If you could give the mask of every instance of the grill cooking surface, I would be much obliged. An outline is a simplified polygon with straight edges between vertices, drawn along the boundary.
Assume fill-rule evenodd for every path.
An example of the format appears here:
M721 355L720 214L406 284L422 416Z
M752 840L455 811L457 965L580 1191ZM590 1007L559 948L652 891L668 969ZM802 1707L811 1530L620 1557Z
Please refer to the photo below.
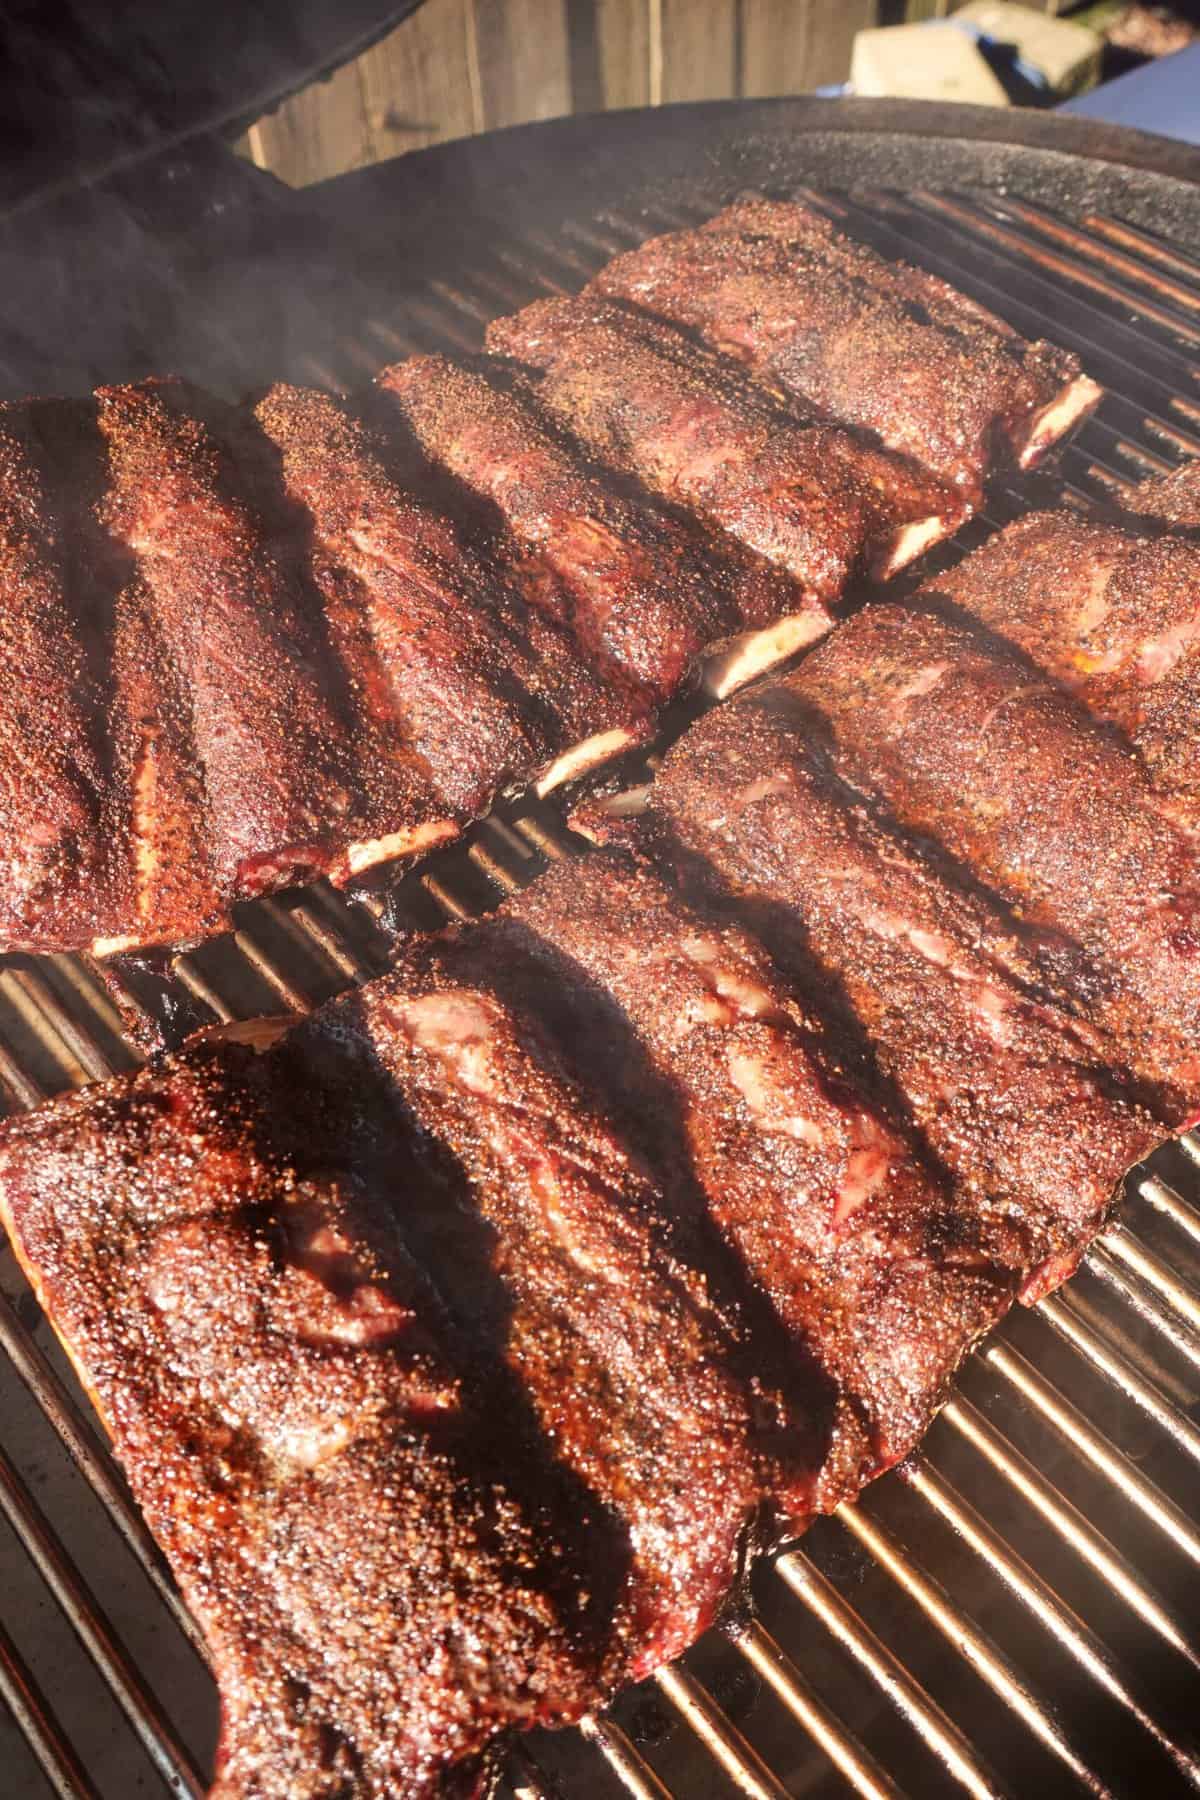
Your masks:
M1006 1325L969 1363L957 1394L910 1463L754 1574L755 1620L738 1619L580 1732L540 1737L513 1756L510 1785L517 1796L724 1796L1183 1792L1200 1787L1200 1739L1193 1724L1200 1662L1200 1513L1195 1502L1200 1425L1200 1142L1185 1138L1131 1178L1129 1206L1066 1289ZM7 1705L0 1793L93 1796L202 1792L216 1729L213 1694L192 1628L9 1252L3 1252L0 1484L0 1693ZM1070 219L1032 201L972 191L808 195L884 252L922 262L1013 322L1073 349L1109 392L1051 477L1004 486L946 556L956 555L1022 510L1060 496L1095 501L1200 450L1200 265L1161 237L1090 210ZM471 916L573 848L560 816L545 804L516 799L473 830L463 845L353 902L320 887L240 907L235 932L158 965L123 965L116 980L84 957L0 958L0 1088L10 1109L131 1065L157 1032L303 1010L383 968L392 931ZM300 377L347 384L409 350L477 347L486 319L546 291L575 288L614 252L702 213L658 207L579 218L565 234L531 231L481 243L471 279L412 286L331 360L304 357Z

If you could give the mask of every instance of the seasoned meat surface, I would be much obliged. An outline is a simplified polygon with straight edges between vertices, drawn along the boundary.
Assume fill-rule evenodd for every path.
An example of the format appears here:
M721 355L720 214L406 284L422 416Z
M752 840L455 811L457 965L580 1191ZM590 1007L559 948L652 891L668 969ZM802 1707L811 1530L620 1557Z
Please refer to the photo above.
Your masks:
M495 321L488 327L487 345L538 372L535 388L542 402L596 454L623 465L665 498L692 507L750 548L778 564L817 600L836 600L851 575L868 566L889 573L956 527L963 509L949 489L904 460L865 444L839 426L802 420L784 410L672 328L592 296L537 301L512 317Z
M1196 955L1200 878L1191 841L1166 813L1138 758L1045 677L962 625L889 605L869 608L843 627L789 678L788 688L848 780L876 795L908 829L927 834L962 865L1010 900L1027 920L1050 927L1078 944L1098 972L1097 987L1085 999L1139 1076L1166 1089L1169 1116L1179 1117L1200 1092L1200 966Z
M491 356L410 358L353 401L283 385L240 407L176 379L102 387L91 400L8 404L0 417L0 582L7 582L0 652L16 702L0 745L0 820L10 825L0 949L136 952L193 941L228 922L236 902L321 874L337 883L454 837L504 789L529 784L543 794L653 738L662 713L695 685L720 699L828 632L855 577L888 578L954 529L976 503L982 442L1005 439L1027 460L1066 429L1095 395L1070 358L1024 341L951 289L853 245L806 208L755 201L616 262L580 297L542 302L490 327ZM1164 792L1188 786L1194 686L1181 668L1148 696L1137 739ZM827 384L815 398L797 372L812 364Z
M503 604L508 597L456 540L450 526L401 487L386 466L383 450L341 403L311 390L276 387L257 405L255 417L280 454L285 488L312 521L313 572L339 640L367 643L380 713L436 795L438 805L458 821L484 808L503 781L547 761L557 730L522 677L538 678L530 647Z
M670 753L652 791L652 818L668 831L683 872L701 870L774 949L855 1045L862 1076L888 1096L954 1182L960 1210L973 1221L974 1241L999 1262L1020 1271L1028 1294L1061 1278L1109 1211L1123 1175L1162 1136L1159 1126L1136 1106L1113 1093L1101 1042L1041 994L1052 973L1000 912L977 896L958 891L841 784L812 747L810 718L785 677L700 720Z
M1089 710L1119 726L1140 752L1154 785L1188 829L1200 824L1200 546L1177 536L1144 537L1065 511L1031 515L1015 521L933 586L932 600L946 598L1023 652L1083 701Z
M118 594L113 608L111 673L113 697L110 723L114 786L129 808L113 844L116 854L133 858L133 907L120 920L110 920L93 947L100 951L149 939L188 942L221 925L225 900L212 863L214 848L207 791L196 751L188 693L163 640L151 598L141 583L134 581Z
M1140 516L1156 519L1182 529L1200 528L1200 458L1193 458L1165 475L1148 479L1135 487L1121 503L1130 511Z
M213 869L227 891L250 893L278 883L280 872L303 874L331 866L344 835L375 835L360 824L365 805L349 730L329 691L325 653L307 594L264 530L240 479L236 456L221 439L214 404L180 382L150 382L98 391L98 420L108 447L111 483L105 512L110 529L135 560L159 630L189 696L192 735L207 794Z
M419 1137L417 1183L404 1210L402 1229L482 1359L501 1354L513 1386L596 1517L609 1520L606 1680L637 1679L684 1649L705 1628L730 1590L742 1538L763 1494L755 1394L728 1369L729 1334L707 1304L702 1277L670 1257L655 1231L665 1205L650 1176L579 1087L564 1076L540 1029L536 1009L494 989L492 956L469 938L457 944L411 950L388 979L365 990L355 1005L368 1057L394 1082Z
M752 198L736 202L702 227L657 238L607 264L592 284L600 291L694 330L710 345L742 362L765 384L876 434L880 442L924 464L974 503L998 454L1005 451L1027 463L1067 432L1101 396L1073 356L1042 341L1028 342L960 292L926 272L885 259L805 204Z
M608 676L658 706L676 696L705 647L735 630L765 624L802 604L785 576L655 506L573 451L526 399L488 376L485 368L458 366L442 356L417 357L384 370L378 379L383 395L397 404L426 453L473 493L489 502L523 548L523 585L530 602L568 620L575 635ZM827 622L822 610L810 607L814 636Z
M208 1638L221 1690L222 1732L214 1800L408 1800L445 1794L445 1768L460 1768L460 1794L475 1791L479 1758L498 1729L573 1718L600 1697L607 1639L591 1593L603 1595L604 1563L577 1524L579 1497L540 1462L491 1371L459 1343L429 1280L404 1249L394 1215L412 1198L397 1162L394 1188L374 1185L345 1160L353 1138L331 1103L334 1069L327 1042L320 1086L303 1058L203 1046L111 1087L71 1096L9 1126L0 1153L0 1202L15 1243L102 1413L138 1500ZM374 1159L403 1149L403 1137L376 1114Z
M785 1354L820 1377L811 1386L822 1448L815 1486L776 1493L793 1516L814 1505L828 1509L909 1451L929 1421L961 1356L1008 1302L1011 1277L986 1252L969 1195L964 1206L919 1159L902 1133L844 1072L832 1045L751 936L688 905L650 866L607 851L574 866L562 864L508 905L506 919L484 929L497 961L534 960L561 1001L561 1030L587 1044L589 1064L606 1071L616 1108L668 1170L684 1162L712 1225L774 1306L793 1346ZM679 1122L676 1134L664 1128L672 1106ZM897 1332L901 1316L915 1321L912 1330ZM771 1337L759 1326L759 1356Z
M117 799L102 759L102 692L98 689L76 609L69 567L68 490L59 491L37 426L43 403L33 402L0 406L0 677L4 698L0 737L0 935L8 946L36 945L43 935L86 941L128 907L129 871L111 868L109 848L115 835Z
M348 404L309 390L275 387L253 409L228 405L184 382L152 380L99 391L91 401L34 401L0 415L0 557L9 582L4 641L14 698L0 803L11 810L10 886L0 913L0 945L33 949L90 948L99 953L195 939L227 920L233 902L320 872L339 882L388 857L411 854L454 835L509 781L550 786L645 739L653 722L644 696L617 682L573 628L521 595L522 553L502 532L475 546L407 482L411 446L371 431ZM777 591L773 571L748 576L746 593ZM672 693L683 683L676 657L660 685Z

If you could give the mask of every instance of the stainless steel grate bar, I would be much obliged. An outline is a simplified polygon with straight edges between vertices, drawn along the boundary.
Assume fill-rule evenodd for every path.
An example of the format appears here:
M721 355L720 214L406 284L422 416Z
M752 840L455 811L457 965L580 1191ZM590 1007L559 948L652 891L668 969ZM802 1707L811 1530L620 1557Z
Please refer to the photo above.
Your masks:
M839 1508L837 1518L914 1601L926 1617L1018 1718L1087 1790L1097 1795L1107 1793L1105 1786L1070 1743L1049 1708L1042 1704L1008 1657L977 1627L941 1584L921 1568L892 1535L859 1506Z
M1162 295L1187 311L1200 313L1200 293L1195 284L1194 271L1191 280L1186 278L1186 264L1177 265L1185 274L1185 279L1159 273L1146 267L1146 256L1136 257L1110 244L1098 243L1089 231L1062 219L1035 203L1011 196L991 204L988 210L995 216L1021 222L1031 227L1036 236L1058 244L1075 253L1089 266L1096 264L1112 269L1142 288Z
M32 1029L52 1035L49 1042L72 1077L72 1085L83 1085L88 1081L102 1079L112 1071L108 1061L89 1036L78 1025L57 998L48 982L32 969L11 967L0 979L8 995Z
M1136 1274L1165 1301L1170 1309L1194 1333L1200 1334L1200 1301L1191 1287L1126 1224L1117 1229L1106 1232L1099 1242L1101 1248Z
M615 1721L601 1716L583 1720L580 1731L598 1750L627 1791L637 1800L670 1800L670 1793L638 1751L628 1736Z
M984 1763L957 1726L924 1691L895 1656L813 1564L803 1549L789 1550L775 1560L775 1569L793 1593L826 1628L830 1635L854 1657L905 1720L928 1745L948 1771L975 1800L993 1800L1004 1791L997 1776Z
M1160 1637L1200 1671L1200 1656L1190 1641L1185 1626L1149 1588L1123 1556L1000 1434L972 1404L960 1398L950 1401L939 1416L961 1436L1048 1522L1061 1539L1097 1572Z
M855 1792L871 1800L899 1800L901 1791L871 1755L847 1732L804 1679L797 1667L762 1626L752 1622L730 1634L744 1657L784 1703L790 1713L824 1751Z
M134 1503L114 1473L112 1460L76 1407L52 1366L22 1325L6 1296L0 1293L0 1342L16 1371L79 1470L181 1630L203 1660L208 1658L202 1635L163 1568L156 1545Z
M10 1046L0 1036L0 1079L8 1089L12 1102L18 1110L35 1106L47 1096L46 1090L26 1071ZM64 1072L63 1087L71 1085Z
M1176 1190L1157 1175L1149 1175L1137 1184L1138 1195L1194 1242L1200 1244L1200 1213L1190 1206Z
M1164 1749L1193 1786L1200 1788L1200 1761L1164 1730L1131 1689L1128 1677L1121 1672L1094 1632L1055 1595L1047 1584L926 1461L919 1453L902 1470L903 1479L991 1568L1039 1623L1072 1657L1097 1685L1101 1687Z
M1158 1424L1176 1446L1200 1463L1200 1431L1186 1415L1138 1372L1127 1359L1114 1349L1079 1315L1068 1294L1048 1296L1039 1306L1040 1315L1051 1323L1054 1329L1130 1400Z
M1089 264L1077 255L1065 255L1031 244L1030 240L970 201L925 191L916 196L916 204L925 212L939 215L993 244L1023 266L1032 262L1039 273L1035 278L1043 289L1047 287L1046 275L1058 276L1161 327L1168 335L1200 349L1200 324L1159 303L1146 294L1093 270ZM1088 312L1112 324L1110 316L1087 301ZM1121 335L1132 335L1132 328L1121 320Z
M1193 285L1200 285L1200 277L1196 263L1174 248L1135 226L1091 212L1082 222L1094 235L1122 247L1136 251L1144 263L1155 264L1172 269L1181 274Z
M704 1687L679 1664L658 1671L654 1681L748 1800L788 1800L787 1792Z
M1086 1270L1127 1301L1132 1310L1188 1361L1200 1369L1200 1338L1188 1323L1177 1318L1168 1306L1164 1305L1155 1290L1106 1252L1103 1246L1094 1246L1085 1260Z
M155 1698L116 1639L107 1620L9 1459L0 1451L0 1508L23 1544L49 1591L77 1634L149 1756L172 1792L202 1800L206 1783Z
M1193 1561L1200 1563L1200 1533L1184 1513L1119 1450L1113 1445L1018 1352L1004 1343L991 1343L981 1352L986 1365L1001 1374L1061 1437L1106 1477L1113 1488L1170 1538L1177 1548Z
M195 967L190 957L176 958L174 969L180 980L190 993L212 1012L214 1018L224 1023L230 1023L238 1016L236 1011L217 991L200 970Z
M512 1790L516 1800L558 1800L556 1789L547 1780L534 1759L523 1746L517 1746L512 1753Z
M4 1627L0 1623L0 1698L19 1727L57 1800L101 1800L99 1793L84 1770Z

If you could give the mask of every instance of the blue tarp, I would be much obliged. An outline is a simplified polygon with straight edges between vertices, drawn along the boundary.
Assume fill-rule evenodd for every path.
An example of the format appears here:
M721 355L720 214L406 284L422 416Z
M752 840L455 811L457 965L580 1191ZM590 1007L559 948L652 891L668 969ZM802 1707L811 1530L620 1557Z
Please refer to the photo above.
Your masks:
M1200 145L1200 42L1175 54L1149 63L1063 106L1058 110L1131 126Z

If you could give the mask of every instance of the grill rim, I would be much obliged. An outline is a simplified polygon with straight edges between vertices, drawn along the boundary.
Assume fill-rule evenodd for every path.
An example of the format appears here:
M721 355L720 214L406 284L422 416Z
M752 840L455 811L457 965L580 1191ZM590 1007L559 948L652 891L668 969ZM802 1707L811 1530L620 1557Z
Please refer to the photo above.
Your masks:
M464 218L491 223L505 206L509 215L552 225L546 201L557 192L579 216L594 198L601 211L615 211L669 194L677 202L753 184L752 166L776 164L779 181L828 188L928 186L930 148L938 145L937 187L1012 189L1069 213L1091 203L1120 214L1124 222L1182 231L1183 242L1200 252L1200 147L1135 129L1053 112L920 101L801 97L685 102L531 122L437 145L317 183L304 193L311 215L344 239L355 235L348 221L356 210L377 218L375 196L386 192L391 206L402 200L390 246L419 247L429 263L461 234ZM804 166L786 168L789 147L803 144ZM1195 209L1191 220L1163 216L1190 201ZM745 164L741 180L728 181Z

